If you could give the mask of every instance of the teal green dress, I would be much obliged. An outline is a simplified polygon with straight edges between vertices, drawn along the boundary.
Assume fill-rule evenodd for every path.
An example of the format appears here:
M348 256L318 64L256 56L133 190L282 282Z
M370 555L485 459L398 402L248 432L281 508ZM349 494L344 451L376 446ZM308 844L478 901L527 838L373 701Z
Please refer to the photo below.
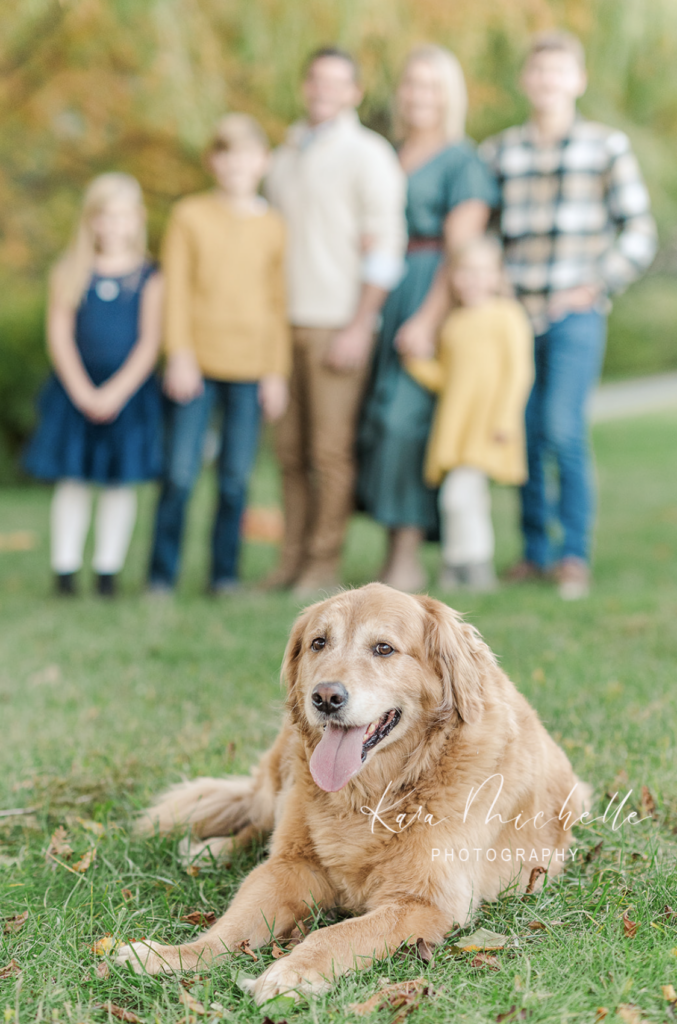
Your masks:
M405 274L399 285L391 292L383 308L382 324L375 351L358 430L358 468L357 495L358 507L387 527L415 526L423 530L429 539L437 539L439 532L436 490L426 486L423 480L423 464L436 398L405 372L394 346L394 338L400 326L416 312L428 293L443 256L442 235L445 218L454 207L467 200L481 200L491 207L497 206L498 194L494 179L469 142L463 140L441 151L409 176L406 214L410 241Z

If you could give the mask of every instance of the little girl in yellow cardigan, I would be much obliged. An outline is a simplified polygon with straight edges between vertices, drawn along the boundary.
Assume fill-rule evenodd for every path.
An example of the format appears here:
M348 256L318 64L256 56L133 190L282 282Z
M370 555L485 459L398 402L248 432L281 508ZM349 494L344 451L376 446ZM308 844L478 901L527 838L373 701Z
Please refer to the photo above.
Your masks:
M456 304L442 327L437 356L431 359L409 358L406 363L408 372L425 387L440 394L426 455L425 478L429 485L440 488L443 558L440 587L446 591L464 586L474 590L492 590L497 585L493 563L494 541L490 501L489 478L505 484L521 484L527 479L524 412L533 379L533 337L526 314L516 300L507 297L499 242L485 235L469 242L450 256L449 271L451 288Z

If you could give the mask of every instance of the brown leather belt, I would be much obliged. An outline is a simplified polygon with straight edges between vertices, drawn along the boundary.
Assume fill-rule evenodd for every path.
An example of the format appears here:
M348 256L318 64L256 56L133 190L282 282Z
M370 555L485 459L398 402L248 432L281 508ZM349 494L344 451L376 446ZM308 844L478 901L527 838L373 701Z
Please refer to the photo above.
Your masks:
M407 249L407 253L412 253L422 251L430 251L441 252L444 247L444 240L442 237L430 236L410 236L408 242Z

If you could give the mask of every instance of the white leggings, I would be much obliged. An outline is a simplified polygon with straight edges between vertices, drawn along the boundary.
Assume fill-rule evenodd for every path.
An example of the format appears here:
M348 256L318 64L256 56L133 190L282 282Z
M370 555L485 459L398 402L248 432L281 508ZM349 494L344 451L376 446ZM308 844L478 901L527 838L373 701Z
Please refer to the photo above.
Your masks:
M61 480L55 487L51 507L51 567L56 574L67 574L75 572L82 567L84 548L91 521L93 490L91 485L75 480ZM137 507L136 491L128 486L102 488L98 500L95 525L95 549L92 563L96 574L117 574L123 567L135 523Z
M439 498L442 523L443 562L451 567L491 562L493 560L495 543L491 512L489 481L485 473L478 469L468 466L460 466L449 472L445 478L441 487Z

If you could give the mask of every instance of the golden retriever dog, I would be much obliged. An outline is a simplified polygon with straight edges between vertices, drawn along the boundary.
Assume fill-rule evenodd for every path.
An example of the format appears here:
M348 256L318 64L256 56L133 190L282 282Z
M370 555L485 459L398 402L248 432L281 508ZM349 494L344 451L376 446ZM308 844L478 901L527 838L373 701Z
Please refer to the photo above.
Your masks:
M253 948L283 939L315 908L339 908L353 916L309 933L288 955L274 961L250 987L259 1004L283 992L314 993L326 989L344 972L369 966L405 942L439 943L454 925L467 923L482 900L493 900L506 888L522 891L546 870L552 876L563 868L587 788L578 781L567 758L504 672L476 630L446 605L425 596L410 596L380 584L371 584L310 606L295 621L281 668L287 689L287 716L279 736L250 777L198 780L172 788L146 815L146 832L191 829L189 857L208 849L217 857L258 834L272 832L269 857L247 876L224 916L198 939L176 947L145 940L119 948L117 961L151 973L201 969L247 940Z

